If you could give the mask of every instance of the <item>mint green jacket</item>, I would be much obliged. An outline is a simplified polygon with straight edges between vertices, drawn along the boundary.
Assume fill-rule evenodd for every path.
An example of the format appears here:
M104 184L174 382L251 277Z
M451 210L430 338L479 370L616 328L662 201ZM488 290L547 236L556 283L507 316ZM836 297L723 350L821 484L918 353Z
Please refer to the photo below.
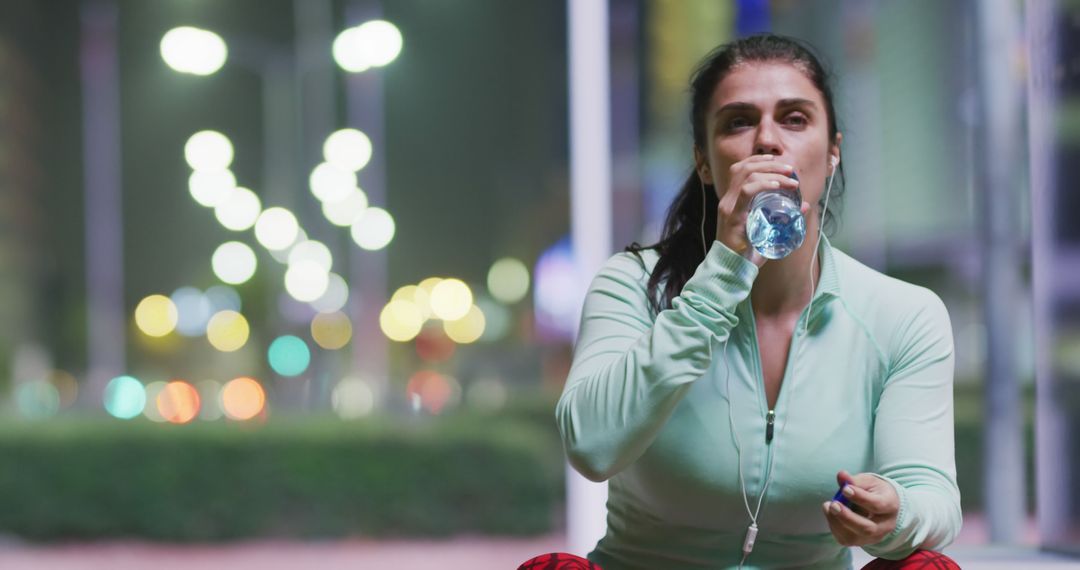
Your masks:
M647 302L647 280L658 256L654 250L643 251L644 263L625 251L610 258L592 282L586 298L569 376L555 412L570 464L591 481L609 480L607 534L588 557L608 570L737 568L749 519L740 485L737 435L748 502L752 510L765 484L770 457L773 473L758 518L759 535L744 568L850 568L852 555L831 536L821 505L837 492L836 472L876 473L894 485L901 501L895 530L880 542L863 548L873 556L899 560L917 548L940 550L951 542L961 527L960 499L955 474L953 426L953 343L948 313L932 291L891 278L864 266L822 240L820 252L822 269L809 316L805 308L796 327L773 417L773 434L767 442L767 409L750 294L758 267L717 241L668 311L652 313Z

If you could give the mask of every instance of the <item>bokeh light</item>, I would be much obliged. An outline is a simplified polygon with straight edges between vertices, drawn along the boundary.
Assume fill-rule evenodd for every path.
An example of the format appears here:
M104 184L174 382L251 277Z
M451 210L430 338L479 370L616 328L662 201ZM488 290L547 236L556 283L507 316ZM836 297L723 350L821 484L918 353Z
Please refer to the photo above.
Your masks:
M313 340L323 349L334 350L342 348L348 344L352 336L352 326L350 320L344 313L338 312L331 313L318 313L312 320L310 328Z
M414 285L407 285L398 289L392 296L392 300L404 300L413 303L420 310L421 316L424 321L428 320L432 315L430 300L430 288ZM438 277L435 282L442 281Z
M333 202L343 199L356 188L357 182L355 173L349 170L341 168L329 163L323 162L314 168L309 178L309 184L312 194L322 202Z
M237 186L235 176L229 169L219 170L197 170L192 173L189 179L189 191L193 199L199 204L206 207L214 207L227 196L230 191Z
M383 20L373 20L341 32L334 41L332 48L333 57L341 68L350 72L362 72L371 67L385 66L398 57L403 45L403 38L398 28L391 23Z
M220 69L227 60L228 52L227 45L219 35L210 31L192 27L185 26L172 29L163 36L160 45L160 52L163 59L171 68L179 72L203 76L211 74Z
M157 396L156 401L159 414L168 422L176 424L182 424L190 422L197 416L200 406L200 398L197 390L188 382L178 380L168 382Z
M325 272L329 272L332 266L333 260L332 255L328 247L321 242L314 240L305 240L298 243L291 248L287 257L287 262L290 266L295 265L303 261L314 261Z
M491 267L488 273L487 280L488 289L493 297L498 301L508 304L516 303L524 298L528 291L530 278L528 269L524 263L514 258L502 258L495 262Z
M246 244L236 241L232 241L221 244L212 255L211 263L214 274L222 281L229 284L242 284L251 279L257 268L257 258L254 251Z
M178 314L176 329L181 335L189 337L202 336L205 332L207 323L213 312L210 302L199 289L192 287L182 287L174 291L170 297L177 310Z
M299 245L310 241L307 234L302 227L299 227L297 233L296 239L294 241L289 247L279 250L268 250L271 256L278 262L284 264L288 263L291 252Z
M450 339L460 344L466 344L473 343L481 337L484 331L485 325L485 317L481 310L473 304L464 317L454 320L448 320L443 322L444 331Z
M350 72L361 72L367 70L371 66L362 50L362 38L357 27L351 27L340 32L332 44L332 54L335 61L343 70Z
M210 344L216 349L223 352L233 352L243 347L249 339L250 328L246 318L238 312L230 310L224 310L213 315L207 324L207 338Z
M440 319L452 321L460 319L468 313L473 301L473 296L471 291L465 283L458 279L451 278L442 280L431 289L430 301L433 314Z
M145 386L146 396L146 404L143 410L143 415L148 419L156 423L162 423L167 421L162 415L157 404L158 396L163 392L167 385L165 381L156 381L150 383Z
M401 51L403 44L402 34L394 24L383 20L373 20L360 25L358 29L362 47L369 65L374 66L385 66L397 58Z
M360 188L352 188L344 198L332 202L328 201L322 202L322 211L325 218L336 226L345 227L351 226L356 220L362 216L369 204L367 196Z
M344 170L355 172L360 170L370 162L372 154L372 144L368 136L359 130L346 128L339 130L331 134L326 140L323 147L323 152L326 162Z
M268 350L268 360L271 367L278 374L284 376L297 376L306 371L310 363L311 353L306 343L298 337L290 335L286 335L277 338L271 344Z
M533 327L539 338L545 340L572 339L580 322L582 304L588 280L574 255L572 246L568 237L564 237L541 253L532 271L533 281Z
M334 388L332 392L332 406L336 413L343 419L357 419L371 414L375 406L375 392L370 383L360 378L348 377L341 380Z
M311 260L302 260L290 265L285 274L285 287L288 294L298 301L309 302L316 300L324 294L329 285L329 274L318 262Z
M255 380L249 377L240 377L227 382L221 393L221 399L225 414L231 419L241 421L250 419L256 416L263 410L266 400L265 392L260 384Z
M421 330L424 321L420 311L412 302L401 300L391 300L383 309L380 314L380 327L382 331L389 339L399 342L408 342L417 336Z
M235 187L229 191L225 197L215 206L215 217L225 228L235 231L244 231L254 226L261 212L261 203L257 195L249 189L242 187Z
M177 308L169 298L162 295L150 295L140 301L135 310L135 322L140 331L150 337L163 337L175 330L178 318Z
M273 207L265 210L259 215L255 224L255 235L260 244L270 250L280 250L290 247L295 241L299 232L299 224L294 214L285 208Z
M353 223L350 230L351 235L355 243L364 249L374 251L382 249L392 241L396 230L394 219L386 210L375 207L368 207L363 212Z
M406 386L406 395L416 408L417 403L424 409L433 414L438 414L446 408L455 404L460 400L460 388L456 380L451 377L429 370L423 370L414 374L409 380Z
M139 380L131 376L124 375L113 378L106 386L104 396L104 407L109 414L118 419L133 419L142 413L145 407L147 399L146 389Z
M444 278L432 276L434 277L429 277L421 281L418 285L418 287L426 291L429 295L436 285L441 282Z
M18 410L24 417L32 419L42 419L55 416L60 406L60 396L56 387L46 380L35 380L18 385L15 391L15 403Z
M338 311L344 307L348 300L349 296L349 290L348 285L340 275L332 272L328 274L328 282L326 290L318 299L310 302L311 307L321 313L333 313Z
M228 137L217 131L205 130L193 134L185 144L184 151L186 161L193 170L219 171L227 169L231 164L234 157L234 148Z

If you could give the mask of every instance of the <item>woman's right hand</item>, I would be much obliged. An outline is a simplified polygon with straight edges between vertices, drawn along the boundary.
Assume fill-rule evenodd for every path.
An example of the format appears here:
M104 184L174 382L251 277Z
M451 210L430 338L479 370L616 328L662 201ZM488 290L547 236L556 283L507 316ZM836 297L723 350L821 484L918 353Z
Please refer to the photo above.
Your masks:
M761 268L767 260L754 249L748 240L746 227L750 203L755 195L763 191L784 188L794 191L798 188L800 182L790 177L793 167L776 159L773 155L754 155L735 163L730 167L728 185L719 201L716 234L716 239L732 250L742 255ZM804 201L801 206L804 217L809 210L809 204Z

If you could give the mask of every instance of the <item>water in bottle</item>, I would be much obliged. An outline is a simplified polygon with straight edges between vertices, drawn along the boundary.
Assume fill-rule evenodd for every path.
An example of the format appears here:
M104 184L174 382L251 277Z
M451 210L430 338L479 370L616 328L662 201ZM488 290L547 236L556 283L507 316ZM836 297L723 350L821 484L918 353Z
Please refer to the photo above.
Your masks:
M799 190L776 189L757 193L751 203L747 223L747 236L752 246L763 256L769 259L782 259L801 246L805 238L806 224L800 208L802 200ZM791 177L797 180L797 176L793 173Z

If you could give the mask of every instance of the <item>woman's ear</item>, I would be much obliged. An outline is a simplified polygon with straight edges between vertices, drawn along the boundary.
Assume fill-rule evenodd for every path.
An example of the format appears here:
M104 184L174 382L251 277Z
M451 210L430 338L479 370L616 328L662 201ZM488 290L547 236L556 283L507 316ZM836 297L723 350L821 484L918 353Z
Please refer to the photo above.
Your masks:
M710 170L706 158L696 147L694 150L695 170L700 180L703 185L712 185L713 183Z
M843 136L838 131L835 142L831 147L829 152L831 156L829 160L831 165L830 174L835 174L840 162L840 147Z

